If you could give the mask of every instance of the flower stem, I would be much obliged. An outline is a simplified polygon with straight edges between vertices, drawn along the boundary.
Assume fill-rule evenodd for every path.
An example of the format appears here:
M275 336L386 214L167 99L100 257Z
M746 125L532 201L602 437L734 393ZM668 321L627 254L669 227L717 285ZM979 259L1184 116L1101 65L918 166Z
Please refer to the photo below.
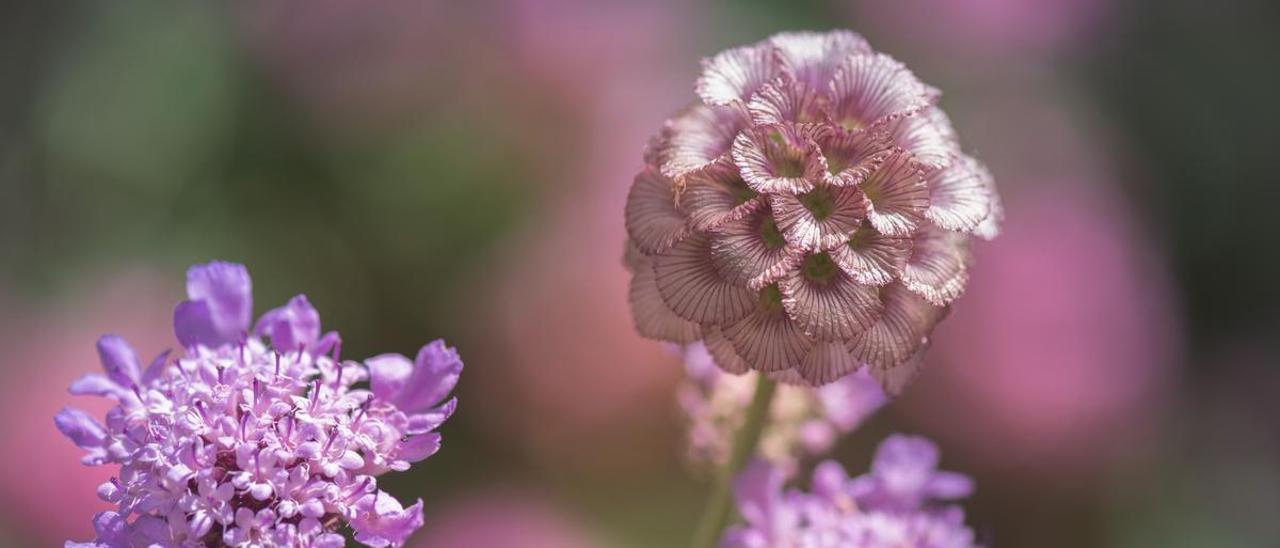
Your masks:
M772 397L777 384L764 374L760 374L750 406L747 410L743 426L734 436L731 452L728 460L715 479L715 484L695 533L693 548L710 548L715 547L730 516L732 499L731 493L733 480L757 446L762 432L767 422Z

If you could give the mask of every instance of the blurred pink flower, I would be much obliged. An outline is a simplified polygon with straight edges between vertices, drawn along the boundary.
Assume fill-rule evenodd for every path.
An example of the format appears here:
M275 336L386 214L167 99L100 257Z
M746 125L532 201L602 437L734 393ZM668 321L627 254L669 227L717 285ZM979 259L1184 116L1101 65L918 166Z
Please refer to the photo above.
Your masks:
M600 545L581 525L541 498L517 492L499 491L487 491L444 504L433 510L430 524L410 545L416 548L456 547L463 546L524 548L587 548Z
M176 346L172 333L172 301L170 297L182 290L169 279L146 269L122 273L101 286L75 288L72 292L84 295L37 308L9 299L0 310L0 361L11 390L0 402L0 413L13 419L7 424L6 447L24 449L0 452L0 529L8 538L24 539L35 545L55 545L67 538L86 538L94 535L91 521L83 518L112 507L96 497L97 486L109 478L111 471L103 467L90 467L79 464L83 452L52 427L50 419L70 400L95 415L104 414L111 404L99 398L72 398L66 387L88 370L97 368L99 359L94 342L104 332L117 333L151 352Z
M921 46L954 55L958 52L1007 55L1013 56L1047 52L1079 44L1105 17L1111 8L1109 0L900 0L892 2L862 2L854 4L855 17L871 27L884 27L888 33L909 31L911 37L919 37Z

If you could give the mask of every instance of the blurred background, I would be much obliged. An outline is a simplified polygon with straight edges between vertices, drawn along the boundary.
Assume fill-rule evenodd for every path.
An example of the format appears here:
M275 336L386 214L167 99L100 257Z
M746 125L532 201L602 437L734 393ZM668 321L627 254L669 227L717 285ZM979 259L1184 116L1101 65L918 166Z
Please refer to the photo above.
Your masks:
M626 306L621 209L645 142L667 115L691 100L700 57L783 30L851 28L940 88L965 147L992 167L1009 211L1003 237L981 245L970 291L940 328L924 375L904 396L839 445L835 456L854 470L866 467L873 446L891 431L925 434L941 443L946 468L974 474L980 490L968 506L970 522L996 547L1251 547L1280 545L1280 312L1276 156L1280 135L1280 37L1276 4L1179 0L615 1L487 0L451 1L72 2L7 3L0 19L0 306L0 367L7 393L0 403L7 427L0 459L0 545L49 546L90 537L95 487L109 471L81 467L78 450L54 430L51 417L67 403L105 411L64 391L71 379L98 367L93 345L99 333L121 333L147 357L174 344L169 320L188 264L219 258L247 263L254 279L257 313L304 291L344 341L345 357L408 352L438 336L459 347L468 365L442 453L385 483L402 499L425 498L427 523L416 546L636 547L684 544L707 489L685 464L674 392L684 370L662 346L633 334Z

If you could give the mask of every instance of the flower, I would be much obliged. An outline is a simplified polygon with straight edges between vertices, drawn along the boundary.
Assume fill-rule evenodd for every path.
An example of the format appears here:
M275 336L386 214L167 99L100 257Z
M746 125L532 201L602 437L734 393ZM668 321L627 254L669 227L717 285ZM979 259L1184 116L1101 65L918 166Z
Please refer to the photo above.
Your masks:
M345 542L337 528L349 524L358 540L372 546L402 545L423 520L421 500L407 508L377 486L376 477L389 470L403 471L439 450L441 435L435 431L456 409L456 399L447 399L463 367L457 353L439 340L424 346L414 361L389 353L361 362L339 360L340 340L336 333L321 334L318 314L303 295L263 315L251 333L251 280L243 265L215 262L189 269L186 299L174 311L174 333L186 349L173 361L165 351L144 367L127 341L107 334L97 344L105 374L87 373L71 385L71 394L105 396L116 403L102 422L76 408L64 408L55 418L56 428L86 452L85 465L118 464L119 474L97 488L99 497L117 507L93 517L97 539L88 543L67 542L68 546L110 547L154 544L299 545L340 548ZM368 380L369 389L355 387Z
M935 106L940 92L922 83L900 62L872 50L862 37L845 30L826 33L782 33L756 44L730 49L706 60L695 90L702 100L677 113L652 140L627 198L625 222L629 237L625 262L632 273L630 299L637 330L644 336L683 344L702 339L719 367L734 374L752 370L815 386L833 382L865 364L890 392L898 392L918 366L930 332L964 288L968 275L970 234L993 237L1001 214L992 178L982 163L962 153L946 115Z
M724 548L803 547L832 546L868 548L885 548L907 546L919 548L958 548L975 546L974 534L964 523L963 509L947 502L967 497L974 487L966 476L936 470L937 448L924 438L896 435L884 441L877 451L870 473L850 479L844 468L834 461L823 462L814 470L810 492L782 489L786 479L784 469L759 460L751 462L735 480L734 490L739 510L745 521L726 530L721 542Z
M866 371L859 371L816 389L786 384L779 386L771 403L769 416L756 454L773 463L792 468L800 457L816 456L829 451L839 436L853 431L871 414L888 401L879 384ZM692 343L683 350L688 377L678 390L678 402L687 419L687 440L690 459L696 462L722 464L727 461L732 436L741 426L752 397L758 374L730 375L718 369L703 343Z

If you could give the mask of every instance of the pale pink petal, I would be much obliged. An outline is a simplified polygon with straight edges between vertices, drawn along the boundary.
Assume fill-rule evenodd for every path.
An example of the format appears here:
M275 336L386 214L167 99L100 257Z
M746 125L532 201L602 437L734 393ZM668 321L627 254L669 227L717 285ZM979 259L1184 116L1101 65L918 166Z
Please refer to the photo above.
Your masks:
M696 323L723 325L740 319L749 314L756 304L756 294L744 287L736 286L722 276L712 261L710 240L705 234L695 233L654 258L654 267L659 293L668 306L679 316Z
M952 157L960 153L956 135L948 118L940 109L931 107L910 115L886 120L876 125L887 130L894 145L905 149L913 154L918 162L926 166L937 167L944 165L950 161Z
M811 136L812 127L789 124L771 124L752 127L741 132L734 141L732 148L732 156L744 179L753 189L761 193L802 192L810 190L826 171L825 161L818 146Z
M712 105L724 105L737 102L746 102L759 88L779 74L779 63L772 47L766 43L763 43L726 50L711 58L703 60L702 74L696 83L695 90L705 103Z
M769 196L774 218L788 243L808 251L829 249L843 244L858 229L867 212L865 198L857 187L834 187L823 184L817 186L812 190L801 195L775 194Z
M912 253L901 274L901 280L907 288L937 306L945 306L962 294L969 277L968 270L971 259L968 234L947 231L934 227L927 227L915 235L912 246Z
M687 320L674 313L666 304L658 290L655 274L653 268L645 268L637 271L631 279L629 287L629 298L632 316L638 333L645 337L684 344L692 342L700 338L700 329L698 324Z
M800 32L786 32L775 35L770 40L778 52L782 70L798 81L804 83L814 89L825 90L834 76L840 62L855 54L869 54L873 51L864 38L857 34L846 30L838 30L824 33L804 31Z
M878 168L881 163L893 153L889 134L881 128L871 128L855 130L848 130L834 126L824 126L815 133L815 140L820 146L828 168L825 181L834 186L849 186L858 184Z
M787 122L796 123L817 123L824 120L825 114L822 103L814 88L799 82L794 82L784 79L777 79L763 86L748 104L748 109L754 124L771 124Z
M793 246L789 246L776 225L769 211L764 210L727 223L710 231L712 260L718 270L731 284L758 289L774 282L796 267L802 257L802 250Z
M807 256L801 268L779 283L783 297L782 302L788 314L807 335L822 340L841 340L848 339L873 325L883 312L883 306L879 299L878 287L858 283L835 264L827 253Z
M975 230L990 213L991 201L989 194L991 188L989 171L979 161L967 156L957 157L944 167L934 169L926 173L926 179L930 192L929 206L924 215L936 225L947 230L969 232Z
M689 233L686 220L675 204L675 191L673 182L650 168L646 168L636 176L627 197L625 212L625 225L630 238L641 251L651 254L665 250Z
M624 243L623 258L623 264L628 271L633 274L643 269L652 269L652 262L650 257L642 252L634 242L628 237Z
M868 223L864 223L853 235L847 243L830 251L832 257L840 268L859 283L881 286L892 282L900 273L911 253L911 238L888 236L878 232Z
M740 219L762 207L765 203L742 179L735 165L727 161L722 161L690 174L685 178L683 188L679 198L679 207L686 215L693 230L702 231L722 225L727 222Z
M821 386L838 380L859 368L862 364L852 356L846 344L841 341L820 341L811 348L796 371L810 386Z
M650 147L651 155L664 175L675 178L707 166L728 153L738 132L748 125L749 119L745 109L740 107L716 107L699 103L687 107L665 123L657 144Z
M871 375L879 382L885 393L889 396L898 396L915 377L923 366L925 355L931 343L926 339L915 353L902 363L888 367L872 367L868 368Z
M944 309L933 305L899 284L891 284L880 289L880 298L884 306L884 313L873 326L855 336L849 343L854 358L876 369L884 370L907 362L924 344L927 336L944 313Z
M799 366L814 342L803 333L799 326L788 317L782 307L780 294L777 288L771 286L761 291L760 302L747 316L723 329L724 335L731 343L736 352L754 369L764 372L774 372Z
M999 235L1000 231L1000 224L1003 222L1005 214L1001 199L995 187L994 178L988 177L984 180L988 186L989 208L989 212L987 216L974 230L974 234L989 241Z
M714 326L708 326L703 330L704 338L704 346L718 367L730 373L737 374L744 374L751 370L750 366L734 349L732 344L724 335L720 327Z
M832 111L833 120L844 127L852 129L866 127L888 118L895 118L908 115L929 105L931 100L929 89L923 84L902 64L886 55L880 54L854 55L846 59L839 65L831 85Z
M929 190L922 171L910 154L898 149L881 163L878 169L862 181L860 188L866 196L869 202L867 218L876 229L885 235L909 236L924 220L924 213L929 204Z

